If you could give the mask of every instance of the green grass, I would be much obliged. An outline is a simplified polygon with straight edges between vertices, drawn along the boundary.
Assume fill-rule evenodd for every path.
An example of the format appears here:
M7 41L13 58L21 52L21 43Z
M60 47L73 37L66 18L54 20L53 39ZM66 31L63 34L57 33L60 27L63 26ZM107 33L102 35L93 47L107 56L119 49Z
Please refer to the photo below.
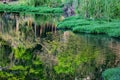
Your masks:
M104 21L102 21L98 20L100 21L96 21L89 19L83 19L82 17L78 16L73 16L69 17L65 19L61 22L58 24L58 28L67 29L71 29L71 31L74 27L79 26L83 26L95 24L101 24L106 22Z
M80 32L85 33L100 34L106 34L113 37L120 37L120 21L118 20L113 20L110 22L108 22L104 20L96 20L88 19L84 19L78 16L73 16L68 18L67 18L58 24L58 28L63 29L68 29L74 31L72 32L82 33Z
M107 22L109 23L97 24L90 25L82 26L78 26L73 28L73 31L76 32L82 32L87 33L100 34L106 34L113 37L120 37L120 23L118 22Z
M61 8L57 8L43 7L35 7L23 5L16 5L4 4L0 4L0 12L29 12L42 13L62 13L62 9Z

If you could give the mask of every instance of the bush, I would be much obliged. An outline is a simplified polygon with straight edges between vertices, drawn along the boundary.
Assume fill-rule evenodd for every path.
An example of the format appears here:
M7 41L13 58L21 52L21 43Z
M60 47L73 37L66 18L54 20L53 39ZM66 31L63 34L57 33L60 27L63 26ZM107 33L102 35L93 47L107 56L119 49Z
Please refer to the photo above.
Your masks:
M106 80L119 80L120 78L120 67L116 67L118 68L113 68L105 70L102 74L103 79Z

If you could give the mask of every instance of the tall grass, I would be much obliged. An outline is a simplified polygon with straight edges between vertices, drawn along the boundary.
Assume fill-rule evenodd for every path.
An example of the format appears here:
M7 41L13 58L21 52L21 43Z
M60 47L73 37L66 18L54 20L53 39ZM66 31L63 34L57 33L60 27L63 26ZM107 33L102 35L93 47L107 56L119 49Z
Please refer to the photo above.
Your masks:
M61 0L19 0L19 3L22 4L32 6L43 6L56 7L60 6L62 2Z
M117 18L115 17L119 18L118 17L120 18L120 14L117 13L120 13L120 0L79 0L79 3L78 10L80 13L80 15L84 16L86 18L90 17L95 18L104 18L109 20L111 18Z

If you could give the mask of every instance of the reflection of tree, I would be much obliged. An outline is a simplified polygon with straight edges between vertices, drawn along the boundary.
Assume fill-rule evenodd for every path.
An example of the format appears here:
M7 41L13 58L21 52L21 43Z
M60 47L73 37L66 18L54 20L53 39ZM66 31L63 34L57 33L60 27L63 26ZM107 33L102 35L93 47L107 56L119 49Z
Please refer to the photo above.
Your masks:
M20 79L24 80L29 79L44 79L43 74L43 69L42 71L43 65L42 67L42 62L40 61L39 54L35 53L34 52L34 48L30 49L25 49L24 47L20 46L16 48L12 48L12 52L14 56L13 57L13 64L12 66L8 66L10 67L5 69L1 71L0 72L0 79ZM9 64L9 62L5 62L4 65L5 63ZM4 62L6 60L5 58ZM6 52L5 49L4 51Z
M99 80L102 72L106 69L112 67L114 67L115 61L115 56L110 49L104 46L104 45L108 45L105 41L101 37L97 37L82 35L81 36L74 34L71 32L68 31L63 34L60 32L59 32L55 34L49 32L48 34L47 32L47 37L41 39L41 42L35 42L28 39L27 40L21 39L17 41L12 36L13 42L9 45L13 45L9 47L12 48L12 51L8 52L12 54L6 55L10 57L10 59L9 61L5 54L9 50L5 51L4 47L0 48L1 53L2 51L0 58L5 59L3 61L5 65L10 64L12 64L7 69L0 71L0 79L21 79L43 79L50 80L48 79L55 80L64 80L62 79L68 80L81 79L86 78L95 79ZM8 39L5 38L5 40L9 43L10 38ZM101 43L99 46L99 42ZM1 46L1 42L0 44ZM10 61L11 59L11 63Z
M86 78L88 77L92 79L100 79L100 78L102 71L106 69L107 68L112 67L113 63L114 65L115 55L110 52L109 53L109 49L105 49L104 51L101 50L104 50L99 48L101 47L97 46L96 47L93 45L97 45L95 43L91 44L89 41L89 38L87 39L80 38L75 35L74 35L70 33L69 32L69 37L67 42L63 44L63 45L60 49L62 50L60 51L59 51L57 56L58 58L58 63L56 67L55 68L56 72L59 74L65 74L70 76L74 79L75 77L79 79L80 78ZM64 77L64 78L68 79L65 77Z
M10 62L9 56L10 56L11 51L11 47L9 45L3 44L5 43L0 40L0 66L3 67L8 67L8 62Z
M86 46L88 45L84 46L86 45L81 41L81 39L76 36L72 34L73 35L69 35L68 42L66 42L63 46L63 48L61 48L61 52L58 53L58 64L55 68L56 72L60 74L62 73L63 74L68 74L72 76L73 78L76 77L80 76L81 77L86 77L90 71L91 69L87 67L89 66L85 64L89 64L89 61L91 64L91 60L92 62L99 53L100 55L100 52L95 49L93 50L91 46ZM87 68L85 69L84 70L82 66L84 66L84 69L86 65ZM85 47L82 47L83 46Z
M114 40L115 39L111 39L108 44L109 44L108 47L114 52L116 56L115 63L116 67L119 63L120 65L120 43L119 42Z
M1 17L2 20L0 22L1 26L0 24L2 30L1 31L1 32L5 33L9 32L8 33L12 30L16 31L17 33L19 28L19 23L18 14L15 14L4 12Z

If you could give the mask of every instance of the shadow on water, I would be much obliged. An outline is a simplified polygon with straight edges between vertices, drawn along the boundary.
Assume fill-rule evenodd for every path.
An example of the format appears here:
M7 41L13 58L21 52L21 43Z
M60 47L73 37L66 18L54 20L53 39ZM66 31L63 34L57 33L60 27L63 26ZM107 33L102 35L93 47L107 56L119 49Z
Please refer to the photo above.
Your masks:
M6 13L2 13L0 17L0 78L1 80L12 79L35 80L101 80L102 76L101 75L103 71L109 68L113 68L119 66L120 64L120 44L119 40L114 39L103 35L77 34L75 34L69 31L57 31L56 27L57 23L61 21L60 17L62 17L60 15L56 14L57 15L39 14L27 14L19 13L21 14ZM14 33L17 33L17 38L16 36ZM36 39L39 41L34 41L34 39ZM6 34L10 36L6 37Z

